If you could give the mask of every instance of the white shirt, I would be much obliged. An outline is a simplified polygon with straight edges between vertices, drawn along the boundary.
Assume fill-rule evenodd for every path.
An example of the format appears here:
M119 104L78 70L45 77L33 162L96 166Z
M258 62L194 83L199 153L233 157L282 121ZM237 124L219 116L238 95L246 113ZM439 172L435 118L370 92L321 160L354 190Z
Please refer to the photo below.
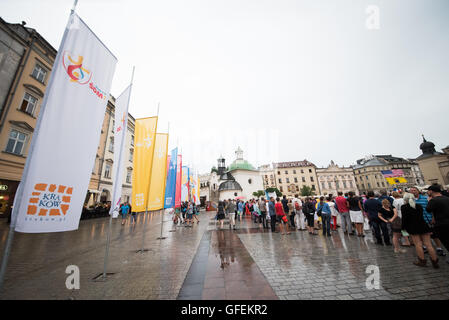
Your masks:
M401 207L404 203L404 199L402 198L397 198L399 199L394 199L393 203L393 207L396 208L397 212L399 217L402 218L401 209Z
M328 202L327 202L329 206L331 211L331 215L333 216L337 216L338 213L335 207L335 203L331 201L330 201Z

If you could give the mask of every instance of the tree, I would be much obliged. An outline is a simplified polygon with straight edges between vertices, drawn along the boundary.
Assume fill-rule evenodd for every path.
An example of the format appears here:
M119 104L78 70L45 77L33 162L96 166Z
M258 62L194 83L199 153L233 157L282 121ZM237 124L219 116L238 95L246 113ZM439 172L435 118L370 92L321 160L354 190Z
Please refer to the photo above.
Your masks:
M277 197L282 197L282 193L276 188L268 188L267 187L266 192L270 193L275 192Z
M253 192L253 196L257 197L257 198L261 197L265 195L265 192L263 190L259 190L255 192Z
M314 193L311 187L304 185L300 190L301 196L312 196Z

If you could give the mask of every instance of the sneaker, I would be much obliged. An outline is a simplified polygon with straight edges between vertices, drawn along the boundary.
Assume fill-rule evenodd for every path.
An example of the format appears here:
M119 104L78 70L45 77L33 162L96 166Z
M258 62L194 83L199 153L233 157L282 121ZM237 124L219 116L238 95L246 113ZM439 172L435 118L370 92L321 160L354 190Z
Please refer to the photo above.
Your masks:
M437 255L440 256L446 256L446 254L442 248L437 248L436 251Z

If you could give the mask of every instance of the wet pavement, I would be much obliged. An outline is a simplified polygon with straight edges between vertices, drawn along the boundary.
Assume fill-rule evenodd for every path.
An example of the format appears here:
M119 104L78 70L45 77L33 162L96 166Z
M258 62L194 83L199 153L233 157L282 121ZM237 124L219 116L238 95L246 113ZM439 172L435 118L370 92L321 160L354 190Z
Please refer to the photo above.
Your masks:
M440 257L440 269L415 267L412 262L415 258L414 248L408 248L406 253L394 254L392 247L381 247L373 243L371 235L361 238L344 235L340 232L333 232L332 237L312 236L304 231L296 231L289 235L283 235L265 230L247 218L238 223L238 230L230 230L227 224L223 230L217 230L212 220L214 213L201 212L200 223L190 228L173 225L169 215L164 215L163 236L167 238L159 241L161 214L140 215L136 225L121 225L121 219L113 220L112 237L108 272L112 273L105 282L94 278L102 272L108 219L96 219L81 221L79 230L70 232L47 234L24 234L16 233L1 299L210 299L214 300L323 299L449 299L449 265ZM65 285L67 275L65 271L68 265L76 265L80 268L81 290L68 290ZM366 286L368 265L378 267L380 272L380 288L369 290ZM7 226L5 220L0 220L0 244L3 249L7 235ZM136 253L142 246L142 234L144 221L146 230L144 247L147 251Z

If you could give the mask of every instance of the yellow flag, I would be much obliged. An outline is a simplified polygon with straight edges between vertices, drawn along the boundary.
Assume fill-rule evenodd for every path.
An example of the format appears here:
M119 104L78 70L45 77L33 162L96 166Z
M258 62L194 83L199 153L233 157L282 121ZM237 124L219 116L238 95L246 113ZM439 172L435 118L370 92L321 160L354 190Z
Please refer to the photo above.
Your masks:
M166 176L167 172L166 168L167 164L168 144L169 136L165 133L157 133L152 167L151 174L151 181L148 202L149 200L148 209L151 210L158 210L162 209L164 205L165 193Z
M151 118L136 119L135 124L135 131L133 163L132 192L132 210L135 212L142 212L147 210L147 199L149 192L149 184L155 146L157 123L158 117L149 117Z
M407 180L403 177L393 177L391 178L386 178L386 179L390 185L400 184L405 183L407 183Z

